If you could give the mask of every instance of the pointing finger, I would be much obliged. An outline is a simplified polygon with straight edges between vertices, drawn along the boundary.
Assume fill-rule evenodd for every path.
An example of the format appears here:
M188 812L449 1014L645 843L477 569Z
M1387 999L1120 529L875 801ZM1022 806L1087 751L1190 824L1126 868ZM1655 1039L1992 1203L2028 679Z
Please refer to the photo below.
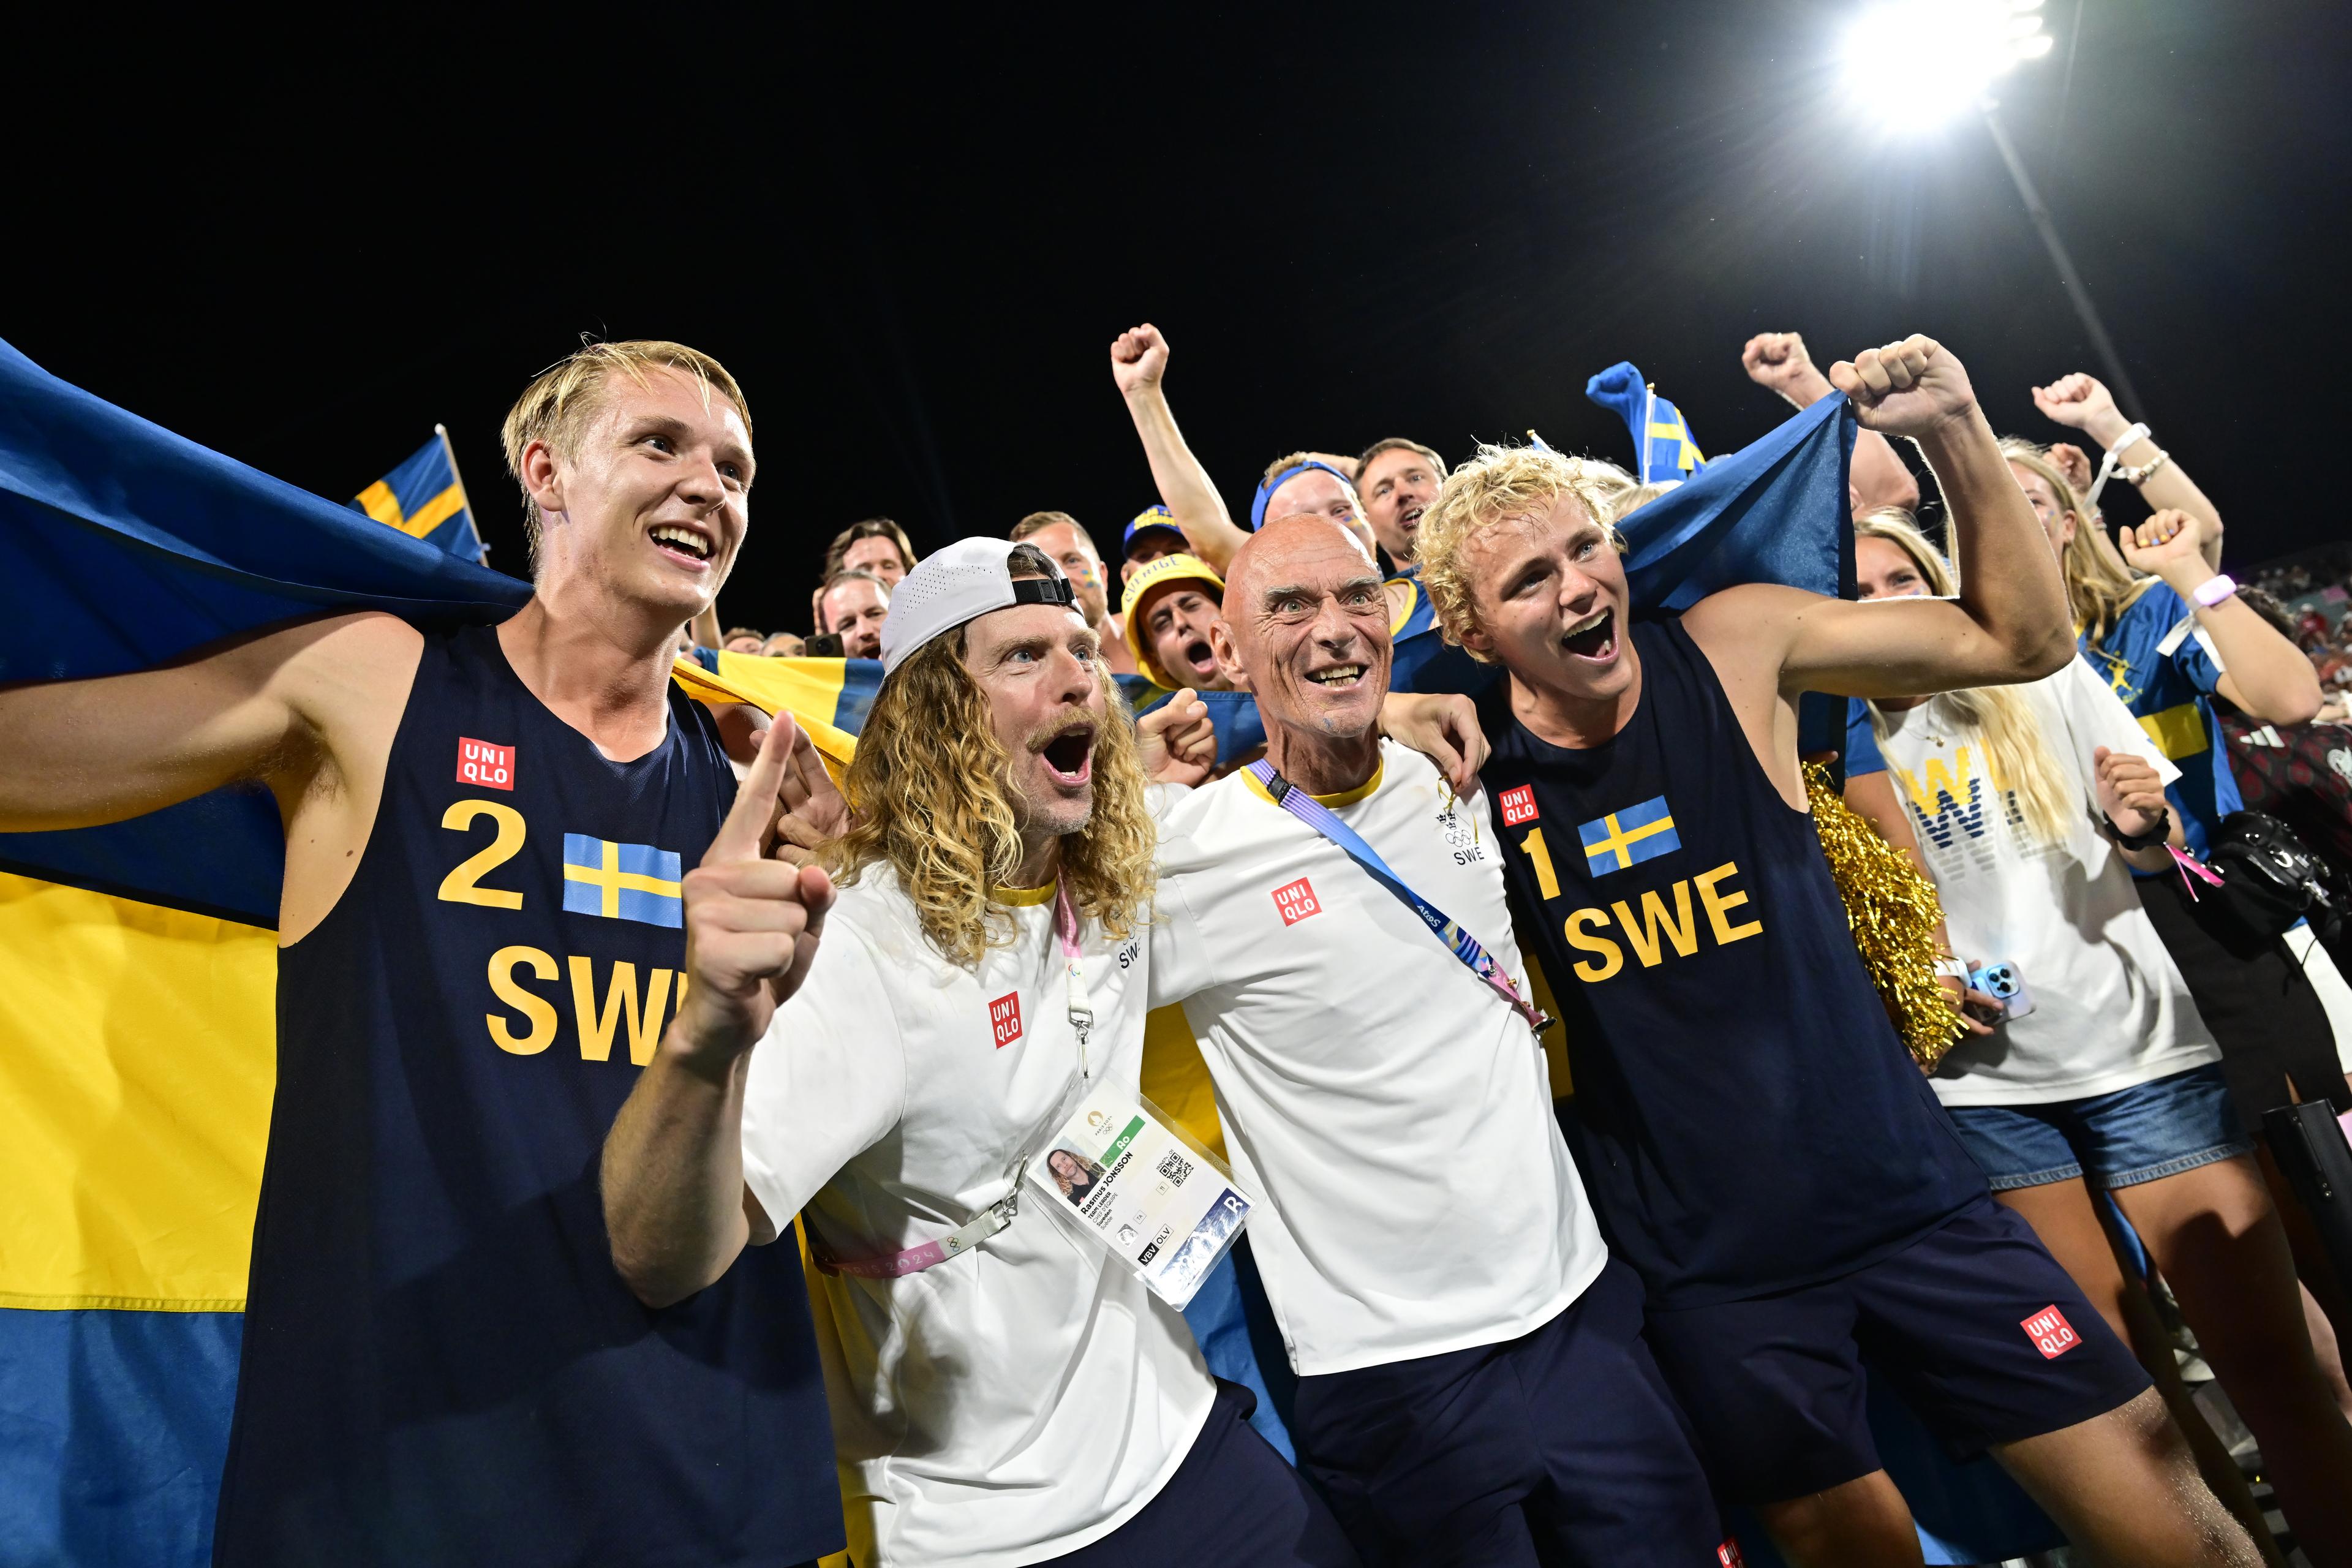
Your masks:
M704 865L730 860L758 860L776 816L785 761L799 728L788 711L780 711L761 738L761 747L738 791L734 805L703 858Z

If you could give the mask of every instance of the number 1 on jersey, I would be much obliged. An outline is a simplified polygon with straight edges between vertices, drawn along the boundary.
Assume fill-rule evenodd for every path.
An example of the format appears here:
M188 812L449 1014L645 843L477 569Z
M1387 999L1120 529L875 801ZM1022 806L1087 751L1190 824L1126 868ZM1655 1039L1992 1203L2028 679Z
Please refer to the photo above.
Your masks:
M1532 830L1519 841L1519 847L1531 858L1542 897L1548 900L1559 897L1560 889L1540 828Z

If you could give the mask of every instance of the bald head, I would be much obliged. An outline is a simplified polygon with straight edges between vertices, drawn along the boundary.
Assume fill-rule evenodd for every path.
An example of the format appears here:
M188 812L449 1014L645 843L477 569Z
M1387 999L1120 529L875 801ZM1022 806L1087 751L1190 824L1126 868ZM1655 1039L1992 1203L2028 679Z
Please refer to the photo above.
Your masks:
M1326 516L1300 513L1273 521L1245 542L1230 564L1220 618L1212 630L1213 650L1227 678L1253 691L1271 737L1278 729L1333 739L1365 735L1373 729L1388 684L1391 652L1388 607L1377 568L1351 530Z

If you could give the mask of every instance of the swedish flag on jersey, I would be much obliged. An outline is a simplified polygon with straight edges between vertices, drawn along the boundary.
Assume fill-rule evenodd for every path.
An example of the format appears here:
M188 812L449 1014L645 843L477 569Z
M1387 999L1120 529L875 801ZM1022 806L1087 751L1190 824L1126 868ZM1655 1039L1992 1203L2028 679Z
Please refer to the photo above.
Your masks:
M1578 830L1593 875L1617 871L1681 847L1666 799L1663 795L1580 825Z
M681 856L646 845L609 841L570 832L564 836L564 909L569 911L637 921L676 929L682 926Z

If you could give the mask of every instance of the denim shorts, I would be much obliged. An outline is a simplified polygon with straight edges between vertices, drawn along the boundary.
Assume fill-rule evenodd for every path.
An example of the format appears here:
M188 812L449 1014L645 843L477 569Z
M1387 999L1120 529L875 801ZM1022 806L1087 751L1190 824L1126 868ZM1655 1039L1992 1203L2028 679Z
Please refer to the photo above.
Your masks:
M2252 1152L2255 1144L2243 1130L2220 1065L2210 1064L2105 1094L2038 1105L1947 1107L1958 1135L1996 1191L2051 1184L2086 1175L2109 1190L2148 1182Z

